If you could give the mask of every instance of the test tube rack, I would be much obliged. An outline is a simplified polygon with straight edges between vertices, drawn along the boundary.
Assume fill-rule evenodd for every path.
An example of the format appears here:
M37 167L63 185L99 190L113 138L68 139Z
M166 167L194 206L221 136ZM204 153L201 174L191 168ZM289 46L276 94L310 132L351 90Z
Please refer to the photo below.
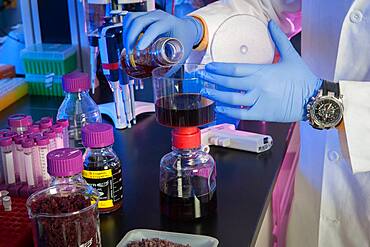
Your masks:
M29 247L33 246L32 233L32 228L31 223L28 217L26 206L26 199L22 198L13 197L11 198L12 204L12 211L4 211L3 206L0 206L0 247Z

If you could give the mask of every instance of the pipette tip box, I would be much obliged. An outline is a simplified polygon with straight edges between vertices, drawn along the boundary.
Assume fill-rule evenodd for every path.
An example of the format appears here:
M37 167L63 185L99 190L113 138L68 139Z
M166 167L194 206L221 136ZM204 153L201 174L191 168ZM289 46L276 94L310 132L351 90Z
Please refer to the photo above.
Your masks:
M76 49L72 45L62 44L37 44L26 48L21 51L21 57L24 65L24 69L26 74L37 74L46 75L52 73L56 75L63 75L72 71L76 69L77 65L77 54Z

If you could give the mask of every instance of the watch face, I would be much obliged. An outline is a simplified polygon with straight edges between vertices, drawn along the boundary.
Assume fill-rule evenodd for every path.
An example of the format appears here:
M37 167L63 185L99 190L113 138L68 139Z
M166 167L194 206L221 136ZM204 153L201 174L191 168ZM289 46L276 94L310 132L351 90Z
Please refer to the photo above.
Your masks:
M341 104L335 99L331 97L322 97L315 102L312 109L313 116L316 123L321 126L325 128L329 128L334 127L339 124L342 118L343 110Z

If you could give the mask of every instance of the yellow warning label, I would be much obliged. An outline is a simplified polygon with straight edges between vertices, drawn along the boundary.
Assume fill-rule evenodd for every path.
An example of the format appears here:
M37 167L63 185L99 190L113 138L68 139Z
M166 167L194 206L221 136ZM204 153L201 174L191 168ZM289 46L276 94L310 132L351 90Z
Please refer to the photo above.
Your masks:
M113 207L113 200L101 200L103 201L99 201L98 204L98 208L108 208Z
M112 171L110 168L109 170L95 171L84 170L82 171L82 175L84 178L93 179L103 179L112 177Z

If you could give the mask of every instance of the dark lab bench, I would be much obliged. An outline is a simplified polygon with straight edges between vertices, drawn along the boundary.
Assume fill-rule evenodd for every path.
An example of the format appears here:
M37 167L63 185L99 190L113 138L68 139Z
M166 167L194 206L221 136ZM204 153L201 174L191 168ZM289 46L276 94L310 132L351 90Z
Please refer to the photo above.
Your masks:
M123 208L109 215L101 215L101 230L103 246L115 246L129 230L140 228L209 235L218 239L221 246L233 247L254 245L266 211L271 202L273 187L291 138L292 124L263 123L259 122L241 122L241 128L245 130L268 134L274 138L274 145L271 150L259 155L251 153L217 147L211 147L211 153L217 163L217 189L218 207L216 216L210 218L187 223L173 222L161 216L159 206L159 163L162 156L170 151L171 145L170 129L163 127L156 123L154 114L147 114L139 117L137 125L130 129L120 130L115 130L115 142L114 147L122 162L123 168L124 201ZM0 126L6 126L6 116L15 113L23 113L32 115L35 120L43 116L51 116L55 117L57 109L62 100L61 98L50 98L38 96L26 96L0 113Z

